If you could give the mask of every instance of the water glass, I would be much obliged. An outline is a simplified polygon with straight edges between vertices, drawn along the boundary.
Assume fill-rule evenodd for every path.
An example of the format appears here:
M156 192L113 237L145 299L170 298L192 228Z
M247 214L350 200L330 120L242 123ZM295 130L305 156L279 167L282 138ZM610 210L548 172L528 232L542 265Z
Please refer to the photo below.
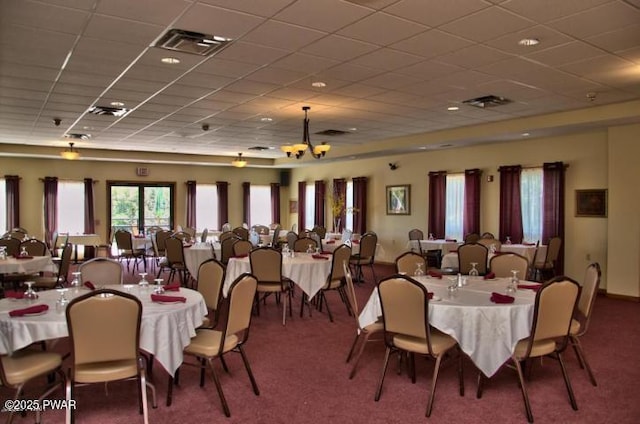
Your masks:
M480 276L479 275L479 273L476 267L478 263L474 262L471 263L472 268L469 272L469 276L474 277Z
M23 257L29 256L29 252L28 254L27 250L25 246L22 246L21 249L20 256Z
M418 263L417 266L416 270L414 272L414 276L419 277L417 276L422 276L424 275L424 271L421 263Z
M516 293L517 291L519 281L518 276L517 277L518 271L516 270L511 270L512 276L510 281L507 287L507 294L511 295Z
M165 291L162 285L163 279L161 278L156 278L154 280L156 284L154 289L154 293L157 294L163 294Z
M26 284L28 288L25 292L24 295L24 299L25 299L29 302L33 301L39 298L39 295L33 290L32 285L35 283L32 281L28 281L24 283Z

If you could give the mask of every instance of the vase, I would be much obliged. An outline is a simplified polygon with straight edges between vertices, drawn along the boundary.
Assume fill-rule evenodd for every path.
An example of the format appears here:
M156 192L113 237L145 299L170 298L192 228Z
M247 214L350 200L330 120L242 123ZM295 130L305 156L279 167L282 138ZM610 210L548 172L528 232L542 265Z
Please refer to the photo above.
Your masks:
M334 218L334 225L333 232L336 233L340 233L340 229L341 219L339 218Z

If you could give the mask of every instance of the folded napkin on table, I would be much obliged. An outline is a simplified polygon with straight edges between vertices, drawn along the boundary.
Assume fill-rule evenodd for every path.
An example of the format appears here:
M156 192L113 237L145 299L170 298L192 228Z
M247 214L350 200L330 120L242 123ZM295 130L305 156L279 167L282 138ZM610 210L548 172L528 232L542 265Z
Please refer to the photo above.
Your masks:
M155 294L151 294L151 300L154 302L180 302L184 303L186 302L186 298L181 296L171 296Z
M455 239L445 239L446 242L457 242L457 240Z
M335 242L335 240L329 240L325 241L325 244L334 244Z
M427 292L427 298L431 300L433 298L434 294L433 292Z
M166 291L179 291L180 287L181 287L180 283L176 282L176 283L167 284L163 286L163 289Z
M536 243L528 242L523 242L522 244L526 246L535 246Z
M442 273L436 271L430 270L429 272L428 270L428 274L431 278L432 277L441 279L442 277Z
M487 280L487 279L491 279L495 278L495 274L494 272L490 272L484 276L484 279Z
M506 304L513 303L515 299L512 296L504 295L494 292L491 295L490 299L493 303Z
M317 254L312 254L312 258L317 259L321 259L326 260L330 259L328 257Z
M542 285L540 284L518 284L518 288L524 289L528 289L536 291L538 291Z
M10 311L9 314L12 317L20 317L24 315L30 314L34 314L47 311L49 309L48 305L44 304L39 304L41 305L36 305L21 309L18 309Z
M245 258L249 256L247 254L243 254L241 255L235 255L231 257L233 258Z
M358 244L361 242L358 240L352 240L352 243L354 244Z
M450 250L449 253L454 253L455 254L459 253L458 252L457 248L456 250Z
M24 292L18 291L8 290L4 292L4 297L6 298L19 299L23 299L24 295Z
M139 235L134 235L134 238L143 238L146 236L142 234L137 234Z
M84 286L91 290L95 290L96 288L94 284L90 281L86 281L85 283L84 281Z
M184 243L183 248L188 248L192 247L192 244L185 244Z
M15 256L15 259L33 259L33 256L22 256L19 255Z

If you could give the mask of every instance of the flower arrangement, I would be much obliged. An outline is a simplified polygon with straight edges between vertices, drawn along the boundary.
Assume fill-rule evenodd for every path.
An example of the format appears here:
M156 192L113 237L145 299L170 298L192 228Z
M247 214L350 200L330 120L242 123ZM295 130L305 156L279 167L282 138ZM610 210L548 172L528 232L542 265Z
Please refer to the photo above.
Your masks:
M341 218L344 213L348 213L352 214L357 213L357 209L352 207L346 207L346 200L344 194L332 194L334 195L329 195L328 200L334 221L334 232L341 232Z

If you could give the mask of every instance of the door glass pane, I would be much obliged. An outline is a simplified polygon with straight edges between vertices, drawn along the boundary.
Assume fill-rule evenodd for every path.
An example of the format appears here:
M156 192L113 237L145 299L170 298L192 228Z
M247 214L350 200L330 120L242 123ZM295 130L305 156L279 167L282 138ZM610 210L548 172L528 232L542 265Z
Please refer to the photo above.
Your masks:
M140 188L136 186L111 186L111 218L112 234L119 229L123 229L138 234L139 200L139 193Z
M167 229L171 229L170 220L170 187L144 187L144 208L143 212L144 226L146 228L153 226L159 226Z
M63 181L59 181L58 186L57 209L58 207L57 222L57 226L58 232L66 232L72 234L82 234L84 231L84 182Z

